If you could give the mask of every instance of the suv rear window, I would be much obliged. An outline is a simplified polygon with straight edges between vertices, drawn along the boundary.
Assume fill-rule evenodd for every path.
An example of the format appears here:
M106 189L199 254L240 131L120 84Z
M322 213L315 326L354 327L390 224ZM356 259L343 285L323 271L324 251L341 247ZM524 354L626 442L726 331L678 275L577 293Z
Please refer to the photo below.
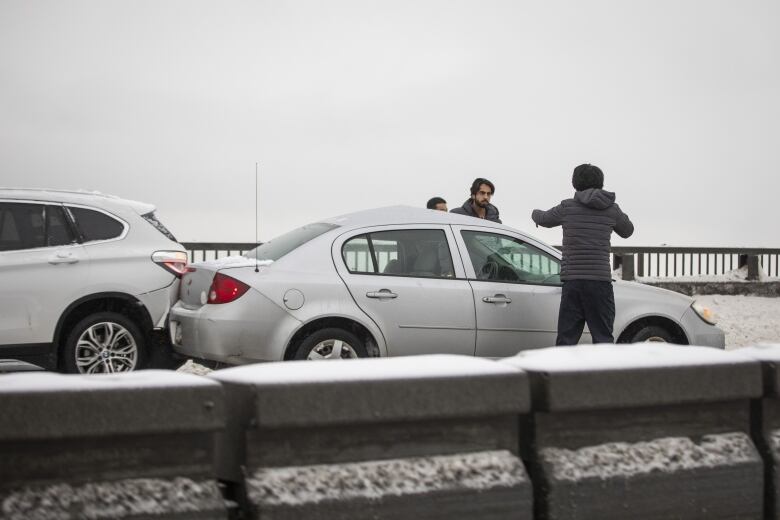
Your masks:
M156 216L154 212L150 212L142 215L144 219L155 227L158 231L171 240L175 242L178 242L175 237L162 223Z
M74 207L68 207L85 242L103 240L107 240L119 237L124 232L124 224L109 216L103 213L89 209Z
M323 223L316 223L307 225L289 232L261 245L254 249L245 253L244 257L251 259L275 261L309 241L331 230L339 227L338 225Z

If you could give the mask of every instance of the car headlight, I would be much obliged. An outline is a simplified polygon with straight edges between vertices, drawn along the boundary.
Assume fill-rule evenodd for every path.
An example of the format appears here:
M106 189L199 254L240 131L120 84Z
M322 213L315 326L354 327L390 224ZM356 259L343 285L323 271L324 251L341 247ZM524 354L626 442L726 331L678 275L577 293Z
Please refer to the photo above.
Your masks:
M715 325L717 321L714 311L696 301L694 301L691 306L696 313L701 319L710 324Z

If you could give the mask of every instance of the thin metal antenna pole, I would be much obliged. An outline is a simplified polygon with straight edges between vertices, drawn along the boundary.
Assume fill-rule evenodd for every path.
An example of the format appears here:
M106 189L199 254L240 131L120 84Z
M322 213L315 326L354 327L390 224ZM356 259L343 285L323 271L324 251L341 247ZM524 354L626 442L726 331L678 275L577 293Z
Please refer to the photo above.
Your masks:
M259 268L258 253L258 226L259 228L258 219L258 161L255 164L255 246L256 244L255 251L256 261L255 272L259 272Z

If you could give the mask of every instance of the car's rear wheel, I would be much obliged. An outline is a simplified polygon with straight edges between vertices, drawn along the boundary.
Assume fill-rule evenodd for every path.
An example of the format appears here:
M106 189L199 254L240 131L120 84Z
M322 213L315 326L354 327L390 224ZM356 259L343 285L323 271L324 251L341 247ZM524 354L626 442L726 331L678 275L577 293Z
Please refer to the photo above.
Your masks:
M317 331L306 337L301 343L296 352L295 359L302 360L330 360L368 357L366 346L354 333L338 328L326 328Z
M146 346L146 339L136 324L126 316L113 312L100 312L86 317L75 325L68 336L63 351L63 365L66 372L91 374L100 373L129 372L141 368L145 362Z
M666 329L657 325L646 325L636 331L633 336L630 337L629 341L630 343L651 342L674 343L675 341L674 335Z

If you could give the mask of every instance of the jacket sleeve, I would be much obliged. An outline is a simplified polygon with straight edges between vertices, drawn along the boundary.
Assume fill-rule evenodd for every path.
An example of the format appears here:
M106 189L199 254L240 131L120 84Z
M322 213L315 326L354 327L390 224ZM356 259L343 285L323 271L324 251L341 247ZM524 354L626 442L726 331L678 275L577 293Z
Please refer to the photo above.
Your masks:
M629 238L633 234L634 230L634 225L626 214L616 205L617 213L616 223L614 229L614 230L620 237L625 238Z
M562 224L563 212L563 204L560 204L544 212L538 209L533 210L532 215L532 220L539 226L546 227L548 228L558 226Z

